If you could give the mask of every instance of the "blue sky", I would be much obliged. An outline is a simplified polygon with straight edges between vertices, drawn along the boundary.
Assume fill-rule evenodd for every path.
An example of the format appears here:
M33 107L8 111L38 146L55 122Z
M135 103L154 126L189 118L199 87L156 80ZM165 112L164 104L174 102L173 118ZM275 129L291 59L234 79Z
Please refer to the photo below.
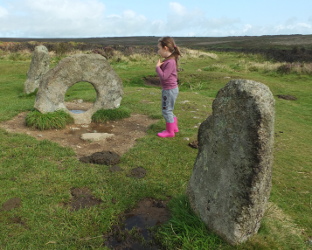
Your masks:
M151 1L127 0L0 0L0 37L52 38L99 37L128 36L205 36L211 37L234 36L250 36L296 34L312 34L312 0L264 0L260 1L242 0L193 0L189 1L183 0L170 1L164 0Z

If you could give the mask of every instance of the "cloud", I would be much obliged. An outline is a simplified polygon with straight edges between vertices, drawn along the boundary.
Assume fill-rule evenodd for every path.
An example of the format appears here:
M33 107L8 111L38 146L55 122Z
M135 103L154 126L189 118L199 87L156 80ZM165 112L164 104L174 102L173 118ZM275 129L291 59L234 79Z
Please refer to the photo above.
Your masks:
M170 34L182 34L190 36L206 36L217 35L217 33L220 33L220 29L224 31L231 29L237 24L241 21L237 18L230 18L226 17L214 18L209 17L202 9L196 8L192 9L188 9L179 3L175 2L171 2L169 5L170 9L165 26L162 22L162 24L165 28L165 31Z
M0 22L7 25L0 25L0 37L43 37L47 38L52 37L84 37L117 36L146 35L149 31L153 25L153 21L149 20L143 15L137 13L132 10L124 10L121 14L105 15L106 7L100 0L43 0L39 1L27 0L13 0L10 5L11 7L8 11L0 6ZM155 30L159 30L156 26Z
M274 33L281 34L307 34L307 31L310 31L310 35L312 32L312 25L308 23L300 22L295 22L297 23L289 24L279 25L273 28L275 29L271 31Z
M122 36L130 36L134 34L138 34L143 33L140 35L144 35L144 31L146 31L146 26L149 21L147 19L144 15L140 15L135 12L131 10L126 10L120 15L111 15L106 17L103 22L101 27L102 29L103 34L107 36L113 35Z
M8 15L8 13L7 9L4 8L0 6L0 18L2 18Z
M183 6L180 4L176 2L171 2L170 1L169 6L172 11L173 12L177 14L178 15L183 16L187 15L187 9Z
M9 14L8 14L0 19L1 23L7 24L0 26L0 36L7 36L15 33L17 36L34 37L68 37L94 35L99 32L98 25L104 18L105 5L96 0L88 0L84 1L80 0L43 0L39 1L27 0L22 1L14 0L10 3Z
M0 6L0 37L42 37L46 38L55 37L94 37L117 36L148 36L152 35L157 36L169 35L174 36L230 36L255 35L288 34L300 33L304 34L311 33L312 27L312 17L306 22L300 22L295 18L291 18L285 21L285 23L273 26L263 26L246 23L243 23L241 19L228 16L220 17L215 17L215 13L209 13L210 9L188 8L178 2L170 2L165 9L163 17L158 19L152 19L148 16L142 14L129 9L123 10L119 13L115 13L111 15L106 14L107 9L101 0L42 0L38 1L30 0L10 0L4 5Z

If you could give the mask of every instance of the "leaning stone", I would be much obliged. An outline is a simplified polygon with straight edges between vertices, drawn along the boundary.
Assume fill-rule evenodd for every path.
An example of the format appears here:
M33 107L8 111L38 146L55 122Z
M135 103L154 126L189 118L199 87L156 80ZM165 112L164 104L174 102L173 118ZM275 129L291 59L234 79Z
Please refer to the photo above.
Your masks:
M114 134L104 133L86 133L81 135L81 139L87 141L98 141L105 140L114 136Z
M111 109L118 108L122 99L123 90L122 81L112 68L108 62L103 56L95 54L79 54L62 59L56 67L48 71L44 76L38 90L34 107L42 113L53 112L59 110L63 110L73 117L75 124L87 124L91 123L91 116L97 111L101 109ZM68 88L79 82L89 82L95 88L97 95L96 101L90 109L83 113L79 114L75 114L67 109L65 103L65 95Z
M198 132L199 150L187 191L191 206L209 228L231 244L237 244L245 241L257 232L269 198L271 187L271 171L273 159L274 119L274 98L268 87L260 83L248 80L231 80L224 88L219 91L217 96L213 103L213 114L206 119L201 125Z
M44 75L49 70L49 66L50 60L48 49L45 46L41 45L40 46L36 46L33 54L31 62L30 67L27 73L27 79L25 83L24 84L24 92L27 94L33 93L39 86L40 82L42 79Z

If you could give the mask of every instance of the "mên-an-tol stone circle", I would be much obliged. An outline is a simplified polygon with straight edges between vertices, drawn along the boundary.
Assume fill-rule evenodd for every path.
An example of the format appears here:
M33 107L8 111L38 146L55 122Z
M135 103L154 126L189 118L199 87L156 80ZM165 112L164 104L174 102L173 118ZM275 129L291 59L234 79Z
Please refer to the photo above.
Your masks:
M244 242L258 231L271 190L271 171L273 159L274 119L274 98L268 87L261 83L249 80L232 80L222 89L218 93L213 103L213 113L201 125L198 132L199 150L190 181L187 189L187 193L192 209L196 212L209 228L231 244L238 244Z
M122 99L123 89L121 80L114 70L111 67L105 57L97 54L79 54L62 59L55 68L49 70L43 77L38 89L34 107L42 113L53 112L59 110L63 110L68 113L73 117L76 124L89 124L94 113L100 109L113 109L119 107ZM67 89L78 82L89 82L96 89L97 96L96 100L91 108L85 112L80 114L74 114L67 109L64 102Z
M31 62L30 67L27 73L27 78L24 84L24 92L27 94L33 93L39 86L42 79L44 75L48 72L49 68L50 58L48 50L45 46L41 45L35 47L32 58Z

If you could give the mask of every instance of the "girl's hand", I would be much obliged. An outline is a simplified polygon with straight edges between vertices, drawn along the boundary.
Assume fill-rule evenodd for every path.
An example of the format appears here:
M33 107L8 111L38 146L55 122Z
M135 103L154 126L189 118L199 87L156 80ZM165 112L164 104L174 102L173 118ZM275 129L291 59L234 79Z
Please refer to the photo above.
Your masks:
M164 63L159 60L161 59L159 59L156 65L156 67L159 67Z

